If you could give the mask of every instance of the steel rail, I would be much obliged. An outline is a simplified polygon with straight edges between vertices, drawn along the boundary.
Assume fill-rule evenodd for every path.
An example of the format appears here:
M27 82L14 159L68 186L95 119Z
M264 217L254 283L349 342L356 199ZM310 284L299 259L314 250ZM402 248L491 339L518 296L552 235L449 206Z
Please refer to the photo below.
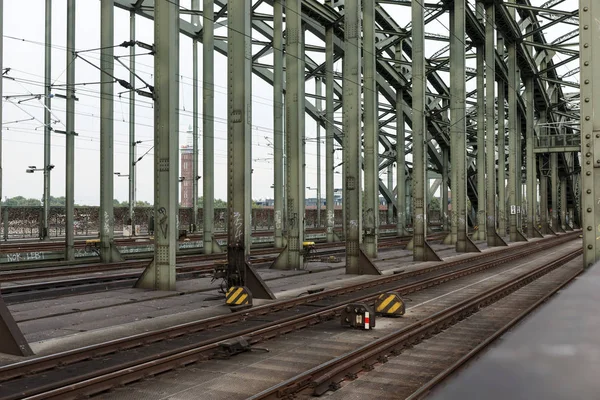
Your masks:
M24 269L13 271L0 271L0 283L18 280L37 279L47 277L52 277L101 272L106 272L125 269L144 268L151 259L137 259L111 263L106 263L86 264L78 266L70 266L61 268L33 269ZM191 266L180 265L182 264L225 260L226 253L214 253L212 254L199 254L179 255L177 258L178 268L178 272L188 272L197 271L202 269L209 271L214 268L214 264L202 266L195 265ZM251 250L251 261L253 264L269 262L274 260L278 249L274 248L267 248L265 249L257 249ZM338 243L315 243L316 252L314 256L338 255L343 254L344 248ZM410 240L410 236L386 238L385 236L380 239L381 248L405 244ZM440 238L444 235L440 233L428 236L431 238ZM263 256L260 260L256 256ZM271 255L273 257L265 257Z
M579 270L573 274L565 281L551 291L547 293L540 299L524 310L501 328L470 351L449 367L437 375L425 384L405 400L415 400L424 398L433 388L433 387L441 382L447 377L462 367L466 363L514 326L538 307L563 288L570 283L584 271Z
M459 266L471 260L460 260L444 265L439 265L412 272L379 278L372 281L345 288L336 289L278 303L254 308L246 311L185 324L69 351L0 367L0 380L4 381L27 374L42 372L60 365L66 365L122 350L136 347L171 338L224 326L241 321L242 328L221 336L142 358L135 361L130 360L118 365L97 370L78 376L71 376L59 382L55 381L43 387L30 387L12 395L2 395L2 388L5 384L0 385L0 399L14 399L29 396L33 398L72 398L84 394L90 394L152 374L192 362L212 357L217 351L222 341L246 334L252 344L332 318L340 312L348 302L361 301L374 301L379 294L391 290L383 286L385 282L395 284L391 289L405 294L420 290L499 265L551 247L577 237L573 234L564 234L557 238L543 239L528 246L520 246L515 253L495 258L500 252L483 253L489 257L475 256L477 260L493 258L469 267L412 283L400 285L394 282L409 276L416 276L441 269ZM245 322L256 316L270 314L278 310L288 310L296 306L366 289L373 288L373 292L359 295L351 299L344 299L334 304L277 320L251 327Z
M510 294L582 254L583 249L579 248L550 262L493 287L483 293L477 294L471 297L397 331L384 336L377 340L302 373L249 398L248 400L254 400L277 399L290 397L306 390L312 391L312 395L321 395L331 389L339 388L339 383L351 376L356 376L359 372L372 370L374 365L385 363L388 357L399 354L403 349L416 344L463 320L483 308Z

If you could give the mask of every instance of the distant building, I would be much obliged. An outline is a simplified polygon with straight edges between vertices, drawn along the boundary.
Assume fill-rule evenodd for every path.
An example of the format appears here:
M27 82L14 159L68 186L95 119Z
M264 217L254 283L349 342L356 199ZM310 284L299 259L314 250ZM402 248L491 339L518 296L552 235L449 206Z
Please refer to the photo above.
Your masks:
M187 144L181 146L180 151L180 163L181 173L180 177L184 179L180 183L180 201L181 207L193 207L193 179L195 178L193 174L194 169L193 166L193 141L191 129L189 129L187 133Z

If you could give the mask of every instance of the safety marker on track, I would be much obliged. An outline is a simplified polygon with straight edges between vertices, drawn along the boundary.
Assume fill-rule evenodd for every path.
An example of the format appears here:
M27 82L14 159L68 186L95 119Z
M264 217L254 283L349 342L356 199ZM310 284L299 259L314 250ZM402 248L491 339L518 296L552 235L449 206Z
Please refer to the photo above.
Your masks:
M403 301L397 293L391 292L381 294L375 303L375 309L378 315L383 316L391 317L395 317L404 315L405 311L405 305Z

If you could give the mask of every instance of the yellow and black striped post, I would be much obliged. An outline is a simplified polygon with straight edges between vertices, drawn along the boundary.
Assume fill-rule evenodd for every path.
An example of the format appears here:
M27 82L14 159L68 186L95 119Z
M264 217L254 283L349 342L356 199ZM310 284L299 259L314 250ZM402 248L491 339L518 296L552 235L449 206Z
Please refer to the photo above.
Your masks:
M231 307L242 308L248 308L252 306L252 295L248 288L243 286L233 286L229 288L226 294L226 304Z
M405 311L405 305L403 301L397 293L391 292L380 295L375 304L375 310L377 315L386 316L399 316L404 315Z

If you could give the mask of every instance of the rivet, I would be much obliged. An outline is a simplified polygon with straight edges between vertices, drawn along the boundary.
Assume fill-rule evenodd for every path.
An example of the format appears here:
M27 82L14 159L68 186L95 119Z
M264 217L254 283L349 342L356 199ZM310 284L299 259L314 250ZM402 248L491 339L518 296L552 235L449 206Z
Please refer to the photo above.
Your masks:
M590 176L591 174L590 170L589 172L588 170L586 173L587 176Z
M590 9L586 6L586 7L583 8L583 11L586 12Z
M591 135L590 134L586 134L586 139L590 139ZM600 136L600 134L597 134L597 136Z
M586 147L590 148L588 147L591 147L590 143L588 143L587 142Z
M590 116L586 116L585 119L587 121L591 120L590 119Z
M592 229L592 226L588 226L587 229L588 231L592 231L593 227Z
M590 160L586 161L586 165L590 165L592 163L589 161Z
M596 134L596 138L600 138L600 134Z
M590 82L589 78L588 80L587 78L585 81L585 84L589 84Z
M585 66L589 66L589 61L585 61L584 64Z
M588 249L592 250L593 248L594 247L590 244L589 246L588 244Z
M586 155L586 157L591 157L592 153L591 155L591 152L587 152Z
M592 190L591 192L591 189L587 189L586 193L589 194L591 194Z
M590 29L589 28L589 26L588 25L584 25L584 30Z
M585 102L587 103L591 100L589 98L585 98Z
M592 208L587 208L587 212L592 212Z
M584 48L588 48L589 46L588 42L587 44L586 42L584 45Z

